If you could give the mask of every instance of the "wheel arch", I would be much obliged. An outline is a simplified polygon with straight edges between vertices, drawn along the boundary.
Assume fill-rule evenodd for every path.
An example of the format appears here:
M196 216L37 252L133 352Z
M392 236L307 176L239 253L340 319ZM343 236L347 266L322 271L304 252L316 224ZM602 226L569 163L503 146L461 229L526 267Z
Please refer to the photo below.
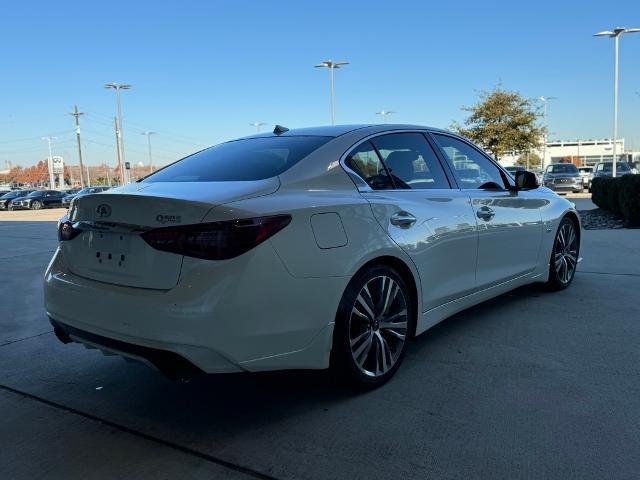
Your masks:
M410 336L414 338L419 318L419 312L421 312L421 299L419 287L419 279L412 269L403 259L390 255L383 255L370 259L365 263L353 274L352 279L363 270L372 266L384 266L392 268L400 275L407 285L414 309L414 317L413 327Z
M576 211L570 210L566 212L562 218L569 218L574 224L576 228L576 232L578 239L578 252L580 252L581 240L581 222L579 217Z

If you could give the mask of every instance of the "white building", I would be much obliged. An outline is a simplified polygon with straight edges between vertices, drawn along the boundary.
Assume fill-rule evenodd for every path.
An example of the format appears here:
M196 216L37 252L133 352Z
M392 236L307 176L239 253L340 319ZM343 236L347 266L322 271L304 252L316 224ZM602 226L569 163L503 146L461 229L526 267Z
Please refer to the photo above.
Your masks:
M612 139L588 139L586 140L556 140L547 142L546 147L546 165L563 161L571 161L579 166L592 166L599 162L608 161L612 161L613 155L613 143ZM635 163L640 162L640 152L636 151L625 150L625 139L617 139L616 144L616 153L619 161L625 161ZM521 155L518 154L501 157L501 163L505 165L513 165ZM540 158L544 158L544 150L541 149L535 152Z

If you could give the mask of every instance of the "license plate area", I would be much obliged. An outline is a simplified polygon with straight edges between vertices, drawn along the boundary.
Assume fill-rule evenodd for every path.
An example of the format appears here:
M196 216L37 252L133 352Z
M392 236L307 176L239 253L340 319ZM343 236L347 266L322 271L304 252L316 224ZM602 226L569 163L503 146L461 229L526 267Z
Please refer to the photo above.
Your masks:
M93 261L94 267L112 271L116 270L124 271L128 270L130 265L135 263L133 257L133 244L136 236L129 234L92 231L88 233L88 244Z

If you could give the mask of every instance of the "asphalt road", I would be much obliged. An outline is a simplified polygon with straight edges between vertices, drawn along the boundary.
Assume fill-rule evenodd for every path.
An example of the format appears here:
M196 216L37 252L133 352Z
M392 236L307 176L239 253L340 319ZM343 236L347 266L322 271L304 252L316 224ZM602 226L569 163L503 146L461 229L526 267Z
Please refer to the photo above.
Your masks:
M76 345L61 345L55 338L41 308L41 276L55 247L55 223L49 222L0 221L0 475L3 479L148 478L409 479L442 478L568 479L637 478L640 467L640 255L640 230L584 231L581 267L570 290L548 294L534 286L522 288L454 316L415 340L400 371L387 386L369 393L355 393L338 386L325 373L297 372L203 377L185 385L171 383L147 366L125 362Z

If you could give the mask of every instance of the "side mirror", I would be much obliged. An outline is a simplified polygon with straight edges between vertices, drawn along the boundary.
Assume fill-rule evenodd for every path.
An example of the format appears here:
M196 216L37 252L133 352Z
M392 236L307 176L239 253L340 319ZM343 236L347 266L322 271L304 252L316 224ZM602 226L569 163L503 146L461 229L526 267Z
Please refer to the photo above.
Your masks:
M522 170L515 173L515 182L517 190L527 190L539 188L539 184L536 175L532 172Z

